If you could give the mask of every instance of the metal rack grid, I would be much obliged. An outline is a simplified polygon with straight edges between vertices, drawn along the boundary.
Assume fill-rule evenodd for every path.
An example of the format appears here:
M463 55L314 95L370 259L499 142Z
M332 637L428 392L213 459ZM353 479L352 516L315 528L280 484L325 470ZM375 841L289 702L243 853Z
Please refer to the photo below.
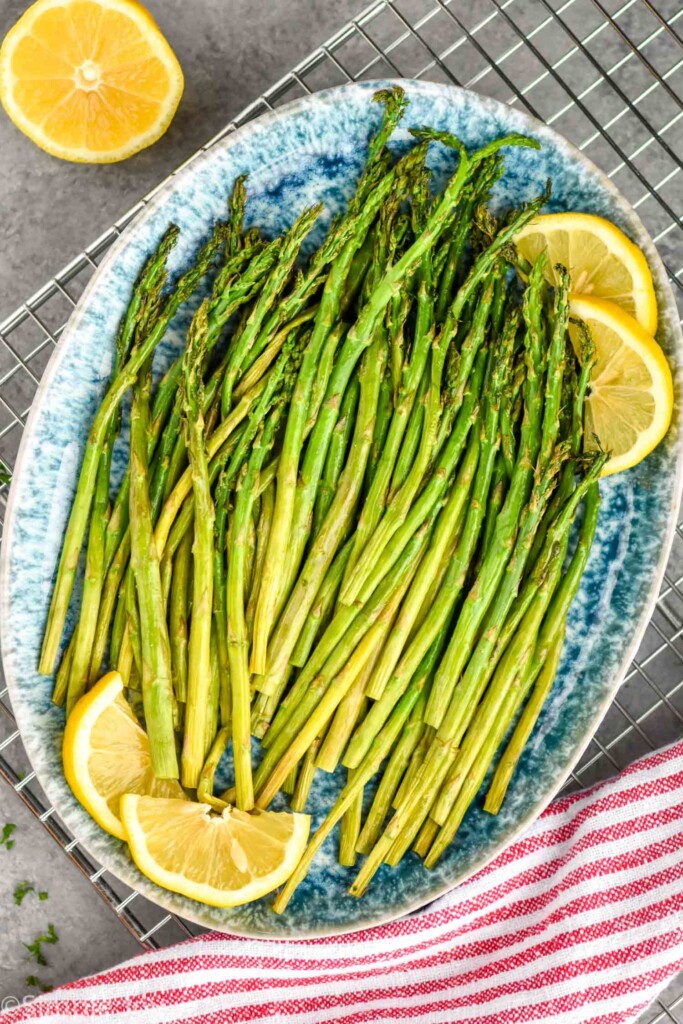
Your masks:
M187 163L228 134L262 114L304 94L351 81L391 77L423 78L466 86L521 108L560 131L603 168L640 214L658 246L683 313L683 220L683 176L680 172L683 145L683 6L676 0L411 0L377 0L241 113ZM567 786L586 786L615 772L643 753L683 735L683 517L679 517L672 553L654 616L619 694ZM81 292L112 243L147 204L162 182L0 325L0 458L11 470L32 398L46 363ZM89 857L48 804L24 754L0 669L0 772L145 949L161 947L197 931L126 888ZM683 1024L683 988L669 988L641 1018L642 1024ZM7 485L0 485L0 531L6 505Z

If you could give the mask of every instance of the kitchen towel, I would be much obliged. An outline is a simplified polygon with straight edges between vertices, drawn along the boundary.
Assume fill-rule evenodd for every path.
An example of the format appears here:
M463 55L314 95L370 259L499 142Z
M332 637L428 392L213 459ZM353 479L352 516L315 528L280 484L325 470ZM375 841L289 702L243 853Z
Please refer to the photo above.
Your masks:
M533 1024L624 1024L634 1020L683 965L683 741L650 755L603 784L556 800L524 835L475 876L416 915L343 937L277 942L209 934L161 951L146 953L104 973L77 981L0 1015L1 1024L29 1021L115 1024L175 1024L179 1022L241 1024L381 1024L403 1020L412 1024Z

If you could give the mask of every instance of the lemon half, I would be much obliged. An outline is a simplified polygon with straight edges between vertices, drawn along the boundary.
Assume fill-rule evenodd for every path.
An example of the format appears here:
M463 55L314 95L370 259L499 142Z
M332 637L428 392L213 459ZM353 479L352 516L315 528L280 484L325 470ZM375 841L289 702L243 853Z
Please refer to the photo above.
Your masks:
M146 8L132 0L39 0L26 11L7 34L0 49L0 99L13 123L42 149L59 158L78 162L107 163L121 160L154 143L165 132L174 115L183 91L183 75L176 56Z

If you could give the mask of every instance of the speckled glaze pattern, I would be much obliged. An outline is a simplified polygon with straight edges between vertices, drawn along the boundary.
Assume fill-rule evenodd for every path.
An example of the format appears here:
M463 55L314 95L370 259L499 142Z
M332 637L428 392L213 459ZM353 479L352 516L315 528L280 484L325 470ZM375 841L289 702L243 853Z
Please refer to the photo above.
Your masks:
M551 178L554 190L548 209L591 211L614 220L645 251L654 275L659 301L659 339L669 357L675 376L676 412L668 437L642 465L601 485L603 499L596 541L578 597L571 608L567 639L556 684L521 761L501 813L495 818L482 813L480 800L469 811L456 840L435 870L428 872L412 853L395 869L383 866L362 901L346 895L353 872L336 864L336 837L328 841L284 916L273 915L268 899L229 911L207 907L157 887L137 871L124 844L103 832L74 799L63 777L60 753L64 714L50 703L53 680L37 675L36 668L53 579L87 433L111 368L114 335L138 270L171 219L179 224L182 237L171 259L174 273L185 267L224 209L235 176L248 172L248 221L274 233L287 228L305 205L323 199L327 211L316 233L319 240L329 217L342 208L364 161L367 141L381 116L371 97L380 83L365 83L327 91L290 105L229 136L166 186L110 252L80 302L47 369L27 425L8 506L0 571L0 619L3 661L13 706L30 759L50 800L85 848L123 881L166 908L207 927L250 936L292 938L351 931L402 916L436 899L483 865L510 842L548 803L585 747L617 689L651 613L672 537L681 479L681 334L663 267L639 219L604 175L558 135L508 106L453 87L405 81L410 107L392 146L408 146L407 127L426 123L455 133L471 148L511 131L529 132L542 142L541 152L518 148L505 150L507 172L496 188L495 203L501 210L532 198ZM341 776L318 773L310 801L315 827L339 790ZM185 309L174 323L156 361L162 367L180 347L191 309ZM453 159L441 146L432 146L429 161L442 185ZM125 461L121 444L114 457L118 474Z

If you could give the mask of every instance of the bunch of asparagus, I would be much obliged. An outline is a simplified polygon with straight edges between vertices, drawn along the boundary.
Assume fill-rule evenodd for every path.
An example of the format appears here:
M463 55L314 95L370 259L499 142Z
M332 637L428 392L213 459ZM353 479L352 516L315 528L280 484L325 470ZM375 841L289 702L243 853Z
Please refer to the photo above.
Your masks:
M568 322L568 276L561 267L553 294L545 283L543 255L531 266L518 259L512 239L546 202L547 192L498 221L486 204L504 169L502 149L537 142L510 135L469 154L455 136L430 129L411 130L416 144L397 160L386 146L407 105L399 87L376 94L384 115L347 211L333 221L321 246L305 260L301 247L322 211L308 208L283 237L268 241L244 225L245 183L236 181L227 215L181 279L168 285L167 260L178 233L172 226L142 271L120 329L111 381L90 433L54 589L40 665L45 674L55 669L81 551L85 545L85 574L79 620L58 668L54 700L70 709L101 673L107 651L145 720L156 776L176 779L214 807L266 808L281 790L303 811L316 772L346 766L347 782L274 906L282 912L322 842L341 820L340 861L348 866L368 854L350 892L361 896L382 861L395 865L412 846L430 868L449 845L515 719L486 796L485 809L496 814L558 668L568 610L588 558L599 510L598 478L607 456L583 453L583 407L594 357L584 325ZM178 309L208 280L211 289L193 317L183 352L152 391L153 353ZM121 425L121 402L132 391L129 467L114 499L110 497L110 459ZM427 155L432 144L452 148L457 165L442 194L433 197ZM215 769L231 745L235 788L215 796ZM570 528L583 507L578 541L569 554ZM252 766L252 734L261 739L261 762ZM375 795L363 820L364 788Z

